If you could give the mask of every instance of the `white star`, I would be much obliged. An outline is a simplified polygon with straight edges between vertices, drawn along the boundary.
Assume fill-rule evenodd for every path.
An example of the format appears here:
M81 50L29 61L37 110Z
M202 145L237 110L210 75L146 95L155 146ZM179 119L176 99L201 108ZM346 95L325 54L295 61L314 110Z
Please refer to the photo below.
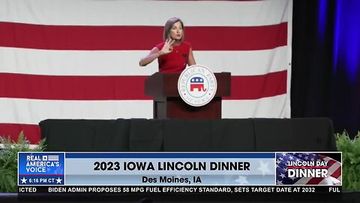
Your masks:
M263 174L261 175L271 174L271 172L268 166L269 163L267 162L268 163L261 161L260 162L260 167L257 169Z
M27 181L27 180L24 176L21 180L21 183L25 184Z
M240 176L234 181L242 185L248 184L250 182L247 181L247 177L243 176Z
M56 180L57 184L61 184L62 180L59 176Z
M285 178L285 174L281 173L280 176L281 178Z
M277 185L283 185L282 181L278 181L277 179Z

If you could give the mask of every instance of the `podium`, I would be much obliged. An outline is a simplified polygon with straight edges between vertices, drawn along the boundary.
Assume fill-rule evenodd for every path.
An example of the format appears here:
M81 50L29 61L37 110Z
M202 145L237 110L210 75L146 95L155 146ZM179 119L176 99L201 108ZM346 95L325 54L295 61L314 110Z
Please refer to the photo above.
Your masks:
M153 119L158 119L221 119L221 105L223 96L230 96L231 75L229 72L215 73L215 76L217 80L217 91L213 99L207 105L200 107L193 107L185 103L181 98L178 92L177 86L178 80L180 73L163 73L157 72L152 75L146 79L145 84L145 94L153 98Z

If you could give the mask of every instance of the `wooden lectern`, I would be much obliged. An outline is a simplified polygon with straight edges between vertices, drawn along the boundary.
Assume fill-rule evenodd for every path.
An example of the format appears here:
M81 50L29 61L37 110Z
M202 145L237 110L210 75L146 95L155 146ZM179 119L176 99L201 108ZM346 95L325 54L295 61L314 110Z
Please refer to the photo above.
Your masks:
M201 107L193 107L185 103L180 96L178 92L177 86L178 80L180 73L163 73L157 72L146 79L145 84L145 94L152 97L154 101L153 106L153 115L154 119L176 118L177 119L221 119L221 104L223 96L230 96L230 91L231 75L229 72L215 73L217 80L217 91L212 101L206 105Z

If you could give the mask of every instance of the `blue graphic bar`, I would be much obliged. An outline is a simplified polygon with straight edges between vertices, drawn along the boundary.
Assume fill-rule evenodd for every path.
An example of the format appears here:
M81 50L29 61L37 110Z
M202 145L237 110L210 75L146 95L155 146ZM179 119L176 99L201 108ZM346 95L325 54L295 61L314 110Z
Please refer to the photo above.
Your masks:
M18 157L18 186L25 186L152 186L215 186L219 185L228 186L303 186L311 185L342 186L341 153L331 152L269 152L265 153L215 152L159 152L151 153L139 152L98 153L56 152L19 152Z

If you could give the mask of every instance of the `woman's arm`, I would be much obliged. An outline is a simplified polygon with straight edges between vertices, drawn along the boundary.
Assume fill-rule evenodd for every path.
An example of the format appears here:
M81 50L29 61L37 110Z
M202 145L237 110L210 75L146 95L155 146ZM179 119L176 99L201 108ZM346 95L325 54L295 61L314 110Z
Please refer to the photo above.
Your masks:
M165 42L165 43L161 50L160 50L156 47L153 48L148 55L140 60L139 63L140 66L145 66L153 61L160 56L172 52L172 45L175 41L176 40L168 39Z
M140 58L139 65L141 66L145 66L152 62L153 61L161 55L160 50L156 47L154 47L150 52L148 55L141 59Z
M191 47L189 51L188 64L189 66L194 65L196 64L193 54L192 49Z

